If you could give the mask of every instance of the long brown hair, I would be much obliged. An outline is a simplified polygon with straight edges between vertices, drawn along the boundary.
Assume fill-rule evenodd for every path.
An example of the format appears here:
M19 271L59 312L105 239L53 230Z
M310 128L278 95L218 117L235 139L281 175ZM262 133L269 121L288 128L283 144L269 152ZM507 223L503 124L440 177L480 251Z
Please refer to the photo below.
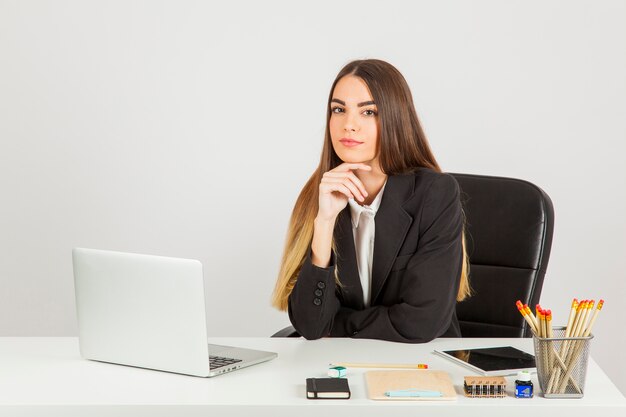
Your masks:
M421 167L442 172L431 150L417 115L409 87L401 73L393 66L385 61L373 59L351 61L339 72L331 87L327 107L327 116L324 143L319 165L307 182L300 193L295 204L290 221L280 270L272 298L272 305L280 310L287 310L288 298L296 282L299 273L312 241L314 227L313 225L318 209L319 187L323 174L343 163L333 149L329 128L331 113L331 101L335 87L339 80L348 75L359 77L367 85L378 110L378 153L381 170L388 175L399 175L409 173ZM468 275L468 260L465 247L465 238L463 235L463 264L457 300L461 301L470 294ZM340 284L336 267L335 280Z

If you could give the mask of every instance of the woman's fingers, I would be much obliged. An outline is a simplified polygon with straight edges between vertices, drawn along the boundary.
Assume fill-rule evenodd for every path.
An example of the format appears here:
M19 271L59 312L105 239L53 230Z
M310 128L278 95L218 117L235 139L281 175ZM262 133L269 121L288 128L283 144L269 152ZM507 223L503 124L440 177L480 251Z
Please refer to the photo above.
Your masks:
M334 172L330 171L325 173L323 177L334 178L348 178L357 186L361 193L364 197L369 196L362 182L352 171L344 172Z
M345 178L324 177L322 180L322 184L340 184L344 186L349 189L350 193L360 201L364 201L365 198L363 193L355 183L349 178L343 177Z
M318 216L322 216L326 218L333 218L345 207L347 203L346 199L356 199L362 202L368 194L361 180L354 174L353 170L358 170L371 171L371 166L360 163L343 163L334 169L323 174L319 187L319 207Z
M327 172L323 175L335 176L333 177L342 176L346 176L350 178L354 184L358 186L363 196L367 196L368 194L363 184L359 178L354 174L353 170L358 170L371 171L372 167L366 164L362 163L343 163Z
M328 182L320 185L320 187L321 191L329 193L332 192L339 192L343 194L348 198L354 198L354 196L348 187L347 187L342 183L328 183Z

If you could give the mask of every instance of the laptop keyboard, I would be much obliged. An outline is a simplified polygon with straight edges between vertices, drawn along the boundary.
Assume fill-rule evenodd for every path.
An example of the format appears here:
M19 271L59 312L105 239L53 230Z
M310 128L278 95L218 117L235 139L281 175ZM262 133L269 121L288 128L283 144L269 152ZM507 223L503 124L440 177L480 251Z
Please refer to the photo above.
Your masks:
M225 366L240 362L243 360L239 359L229 358L224 357L214 356L209 356L210 368L210 370L216 369Z

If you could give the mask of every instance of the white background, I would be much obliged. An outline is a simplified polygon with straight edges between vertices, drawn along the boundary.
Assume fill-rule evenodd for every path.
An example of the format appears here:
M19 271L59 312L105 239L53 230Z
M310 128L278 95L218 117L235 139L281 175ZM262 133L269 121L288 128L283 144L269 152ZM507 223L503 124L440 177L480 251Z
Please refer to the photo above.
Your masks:
M542 187L554 201L556 221L552 253L540 302L554 312L556 324L564 324L572 298L605 298L606 305L595 327L592 355L622 391L626 392L626 366L623 362L626 237L626 3L622 1L318 1L314 2L84 1L0 1L0 336L77 335L70 248L79 246L200 259L205 266L209 298L210 336L266 336L288 324L288 316L269 307L289 216L300 189L318 162L324 127L326 98L335 75L344 64L355 58L380 58L395 64L408 81L432 148L445 171L498 175L526 179Z

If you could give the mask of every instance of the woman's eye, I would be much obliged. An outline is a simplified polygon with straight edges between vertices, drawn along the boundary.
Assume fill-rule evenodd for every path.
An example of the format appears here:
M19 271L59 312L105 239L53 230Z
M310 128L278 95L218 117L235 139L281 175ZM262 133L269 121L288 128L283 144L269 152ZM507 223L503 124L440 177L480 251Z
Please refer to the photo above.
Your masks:
M367 110L365 110L364 113L369 116L373 116L377 115L377 112L375 110L369 109Z
M332 107L331 109L331 113L339 113L343 112L343 109L339 107Z

